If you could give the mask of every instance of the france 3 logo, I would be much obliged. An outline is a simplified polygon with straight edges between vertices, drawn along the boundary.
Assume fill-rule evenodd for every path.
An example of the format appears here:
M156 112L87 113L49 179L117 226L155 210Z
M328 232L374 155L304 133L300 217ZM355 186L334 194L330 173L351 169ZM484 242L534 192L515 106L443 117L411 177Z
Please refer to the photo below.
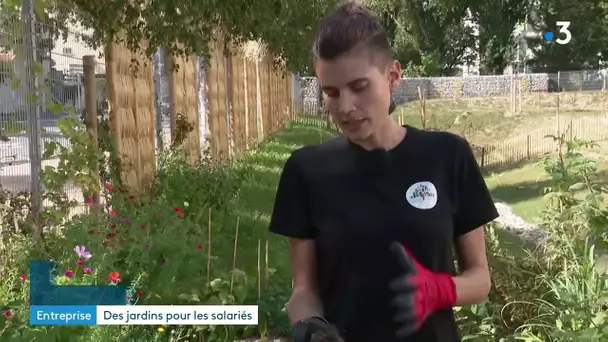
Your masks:
M571 22L569 21L556 21L556 25L558 29L558 34L556 35L552 32L548 31L543 34L543 38L547 41L551 41L555 40L556 43L562 45L568 44L572 40L572 35L569 29Z

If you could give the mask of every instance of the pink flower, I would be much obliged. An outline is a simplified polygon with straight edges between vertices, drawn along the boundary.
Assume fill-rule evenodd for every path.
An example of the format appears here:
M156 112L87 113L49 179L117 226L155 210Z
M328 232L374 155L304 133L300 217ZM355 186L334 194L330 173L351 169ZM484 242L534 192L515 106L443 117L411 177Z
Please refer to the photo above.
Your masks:
M65 271L64 276L68 278L73 278L74 274L73 270L69 269Z
M112 184L108 183L106 184L105 185L105 189L109 191L113 191L114 190L114 186Z
M89 274L92 273L92 269L88 267L86 269L85 267L83 271L85 274Z
M108 215L112 217L114 217L118 216L118 213L112 210L109 210Z
M80 260L76 261L76 265L81 266L85 265L84 264L84 262L85 261Z
M93 204L93 197L91 196L86 196L85 199L85 203L91 205L89 204Z
M85 246L76 246L74 249L74 250L80 258L82 258L86 260L90 259L92 256L92 254L87 250Z

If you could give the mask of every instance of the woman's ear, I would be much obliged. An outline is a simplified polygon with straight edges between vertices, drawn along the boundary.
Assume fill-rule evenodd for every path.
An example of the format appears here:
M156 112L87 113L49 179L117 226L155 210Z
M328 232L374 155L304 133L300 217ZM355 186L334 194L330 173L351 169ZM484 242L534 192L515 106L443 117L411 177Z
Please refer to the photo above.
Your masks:
M401 69L400 64L396 59L391 65L389 69L389 75L390 89L391 93L394 93L398 86L401 79Z

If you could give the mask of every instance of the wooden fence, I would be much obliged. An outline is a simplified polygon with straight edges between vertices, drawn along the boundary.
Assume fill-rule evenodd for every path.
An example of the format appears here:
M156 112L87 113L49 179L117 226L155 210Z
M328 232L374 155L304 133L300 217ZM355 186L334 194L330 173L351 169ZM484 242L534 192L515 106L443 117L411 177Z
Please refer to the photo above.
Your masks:
M474 147L477 160L480 166L487 169L511 164L556 152L558 148L557 142L549 136L563 136L567 140L577 139L594 142L608 140L608 116L588 116L576 118L570 117L560 119L558 124L552 129L548 128L541 129L508 139L499 143L480 147ZM337 134L341 131L328 116L310 115L299 115L295 121L310 126L314 126L333 131ZM402 116L394 117L401 124L405 124Z
M188 163L194 166L201 163L203 151L208 150L211 161L215 163L222 162L246 150L256 146L278 130L292 117L291 75L287 71L276 67L272 57L263 52L256 55L246 52L243 47L233 47L227 56L222 43L214 43L211 47L211 57L205 68L205 101L207 132L201 132L197 76L198 68L196 56L184 57L168 56L171 129L171 140L176 140L181 133ZM140 53L133 53L124 46L116 43L106 46L105 51L110 130L122 162L121 178L127 187L144 192L152 185L156 169L155 128L155 99L152 60ZM89 96L86 105L88 116L94 115L95 96ZM85 86L85 94L97 91ZM88 67L88 71L93 74L94 67ZM209 146L202 146L201 141L206 141ZM94 78L95 74L84 77ZM141 42L144 48L147 42Z
M599 141L608 139L608 117L604 116L589 116L585 117L571 117L559 119L554 128L545 128L534 131L494 144L481 147L476 151L479 164L484 168L488 168L506 165L518 162L551 153L556 152L558 147L557 143L550 136L560 136L563 134L567 140L578 139L588 141Z

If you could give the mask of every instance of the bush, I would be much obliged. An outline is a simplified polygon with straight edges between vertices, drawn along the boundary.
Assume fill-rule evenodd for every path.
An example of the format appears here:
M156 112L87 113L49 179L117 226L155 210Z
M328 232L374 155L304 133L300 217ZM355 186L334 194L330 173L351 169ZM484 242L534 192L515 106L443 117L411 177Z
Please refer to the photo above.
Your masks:
M174 337L199 336L208 340L232 341L236 338L264 333L270 324L282 326L281 311L277 301L285 303L286 298L272 288L263 294L268 315L260 315L260 327L216 327L210 326L188 327L145 327L141 326L115 327L30 327L28 305L29 282L27 278L30 259L52 259L58 267L54 278L57 284L83 285L94 284L121 284L129 288L125 303L136 305L199 304L258 304L257 275L252 276L235 267L228 255L232 256L234 234L232 228L235 218L231 216L243 183L252 177L250 169L241 163L214 166L204 163L198 167L189 166L179 146L161 156L162 164L156 176L153 191L147 195L134 195L123 184L106 182L116 177L109 160L102 151L93 150L85 130L71 117L58 124L72 143L69 149L57 145L47 148L47 159L53 151L62 160L61 167L44 171L42 178L47 190L45 198L55 202L55 207L44 210L45 224L53 229L45 232L43 242L33 237L43 228L14 230L3 242L1 271L3 275L0 302L4 304L0 318L0 336L13 340L113 340L155 341L168 334ZM88 168L94 160L101 161L106 173L104 188L100 189L107 205L99 215L92 208L92 198L87 196L87 213L69 216L76 203L68 201L63 189L68 181L74 181L88 193L96 191ZM13 206L7 206L2 221L25 227L29 223L16 214L21 205L17 198L4 195L2 199L13 199ZM91 256L83 255L83 247ZM111 144L99 143L108 148ZM208 240L216 235L221 238Z
M595 161L585 158L578 150L590 144L579 141L566 141L561 137L551 137L561 146L560 151L565 151L556 158L547 157L540 161L553 181L551 186L544 191L549 204L542 214L543 220L541 226L548 234L548 239L535 250L515 255L512 251L502 247L494 230L500 228L493 224L488 227L487 242L493 282L493 287L487 303L466 308L458 308L457 314L464 338L479 341L513 340L534 341L603 341L608 339L608 273L596 268L596 248L605 246L608 229L608 212L606 208L606 187L599 183ZM580 190L587 190L581 195Z

